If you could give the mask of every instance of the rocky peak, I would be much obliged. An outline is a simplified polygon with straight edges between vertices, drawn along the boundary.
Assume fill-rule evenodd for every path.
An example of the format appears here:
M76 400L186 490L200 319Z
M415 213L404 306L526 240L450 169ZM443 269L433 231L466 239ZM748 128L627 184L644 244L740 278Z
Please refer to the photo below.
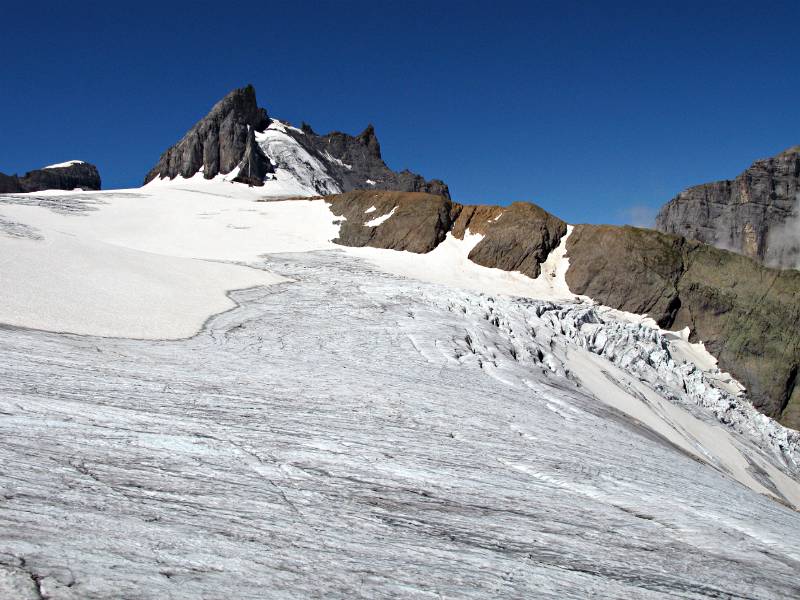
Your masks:
M253 185L264 185L267 175L278 169L292 178L296 188L304 190L309 195L365 189L390 190L433 193L449 197L449 190L441 180L427 180L411 171L394 172L386 165L381 156L381 148L373 125L369 124L360 134L354 136L337 131L320 136L304 121L299 129L275 119L269 119L265 110L258 107L254 87L249 86L233 91L224 98L179 141L162 155L158 163L146 176L145 183L157 177L191 177L201 170L207 179L239 169L231 179ZM252 132L264 133L261 137Z
M381 159L381 151L379 142L377 138L373 124L369 123L365 130L357 136L357 140L366 148L368 154L374 158Z
M225 174L229 173L240 164L247 150L251 130L264 131L269 124L269 119L265 109L258 107L255 91L252 85L234 90L214 105L209 113L189 130L185 136L176 144L163 153L158 163L146 176L145 184L157 177L172 179L177 176L190 177L196 174L202 167L204 178L210 179L221 173Z

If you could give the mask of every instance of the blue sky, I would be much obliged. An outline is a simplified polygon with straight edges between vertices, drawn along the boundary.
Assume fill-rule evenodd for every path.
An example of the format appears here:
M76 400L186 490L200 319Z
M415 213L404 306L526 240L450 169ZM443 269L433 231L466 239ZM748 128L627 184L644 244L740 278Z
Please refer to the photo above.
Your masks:
M753 161L800 143L800 70L796 64L800 2L673 2L648 5L640 2L372 2L212 3L7 2L3 9L0 172L13 173L77 157L98 164L106 188L138 185L157 157L229 90L253 82L261 104L273 115L296 123L306 120L319 132L335 129L356 133L374 122L388 164L446 180L455 199L466 203L530 200L572 222L645 223L661 204L689 185L734 176Z

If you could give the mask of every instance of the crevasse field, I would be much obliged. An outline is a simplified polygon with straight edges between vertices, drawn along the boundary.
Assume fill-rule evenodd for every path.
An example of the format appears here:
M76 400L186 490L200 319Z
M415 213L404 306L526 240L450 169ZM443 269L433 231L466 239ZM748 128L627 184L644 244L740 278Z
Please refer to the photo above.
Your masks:
M323 200L262 201L265 195L293 195L278 178L261 189L196 178L109 192L50 192L0 197L0 585L0 599L393 597L426 598L795 598L800 596L800 438L751 408L737 383L716 368L714 359L682 332L662 332L646 317L620 313L572 295L563 280L569 259L562 246L550 256L538 280L473 264L465 257L480 237L449 238L428 255L334 245L339 225Z

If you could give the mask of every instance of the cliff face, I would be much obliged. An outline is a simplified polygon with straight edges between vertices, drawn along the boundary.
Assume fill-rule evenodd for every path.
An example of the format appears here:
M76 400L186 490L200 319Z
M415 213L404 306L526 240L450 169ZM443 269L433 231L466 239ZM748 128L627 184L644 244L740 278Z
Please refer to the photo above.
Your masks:
M795 146L771 158L757 161L735 179L699 185L688 189L666 204L657 215L656 228L662 232L675 234L733 251L777 267L797 267L800 253L797 242L800 222L796 212L800 187L800 146Z
M78 188L85 190L99 190L101 186L101 179L96 166L80 161L72 161L59 165L31 171L21 177L14 175L9 176L0 173L0 193L20 193L33 192L51 189L71 190Z

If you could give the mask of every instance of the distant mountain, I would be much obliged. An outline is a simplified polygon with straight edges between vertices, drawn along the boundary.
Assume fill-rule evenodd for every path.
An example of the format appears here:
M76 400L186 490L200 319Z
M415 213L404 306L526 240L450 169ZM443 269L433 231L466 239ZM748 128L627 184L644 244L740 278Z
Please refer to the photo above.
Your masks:
M771 158L758 160L735 179L703 184L689 188L663 206L657 217L656 226L660 231L679 235L739 253L776 267L793 268L800 266L800 215L798 211L798 195L800 191L800 146L795 146Z
M23 193L40 191L50 189L71 190L79 188L86 190L101 190L101 179L96 166L79 160L73 160L27 172L24 176L0 174L0 193Z
M372 124L356 137L337 131L320 136L305 122L300 129L268 116L265 109L258 107L254 88L249 85L231 92L216 104L206 116L193 126L179 142L163 153L159 161L145 177L145 184L157 178L192 177L199 173L208 180L221 175L229 180L260 186L267 184L271 188L279 188L289 195L333 194L360 189L370 189L425 192L449 196L448 187L440 180L426 180L421 176L406 170L399 172L392 171L383 161L379 143Z

